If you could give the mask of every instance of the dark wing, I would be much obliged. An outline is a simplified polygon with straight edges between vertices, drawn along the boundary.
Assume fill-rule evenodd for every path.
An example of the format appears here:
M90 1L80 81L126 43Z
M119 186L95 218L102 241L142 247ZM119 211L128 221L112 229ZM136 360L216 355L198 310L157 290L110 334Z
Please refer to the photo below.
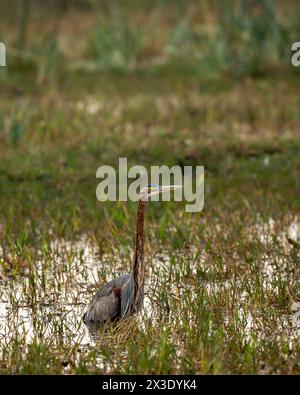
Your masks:
M127 283L130 278L130 274L125 274L110 281L99 290L94 297L91 302L86 312L83 317L84 323L94 322L103 323L107 321L112 320L120 315L121 307L122 287Z
M120 315L122 319L127 317L132 314L133 310L134 302L134 283L133 274L131 273L128 277L127 281L124 284L122 288L121 299L121 308Z

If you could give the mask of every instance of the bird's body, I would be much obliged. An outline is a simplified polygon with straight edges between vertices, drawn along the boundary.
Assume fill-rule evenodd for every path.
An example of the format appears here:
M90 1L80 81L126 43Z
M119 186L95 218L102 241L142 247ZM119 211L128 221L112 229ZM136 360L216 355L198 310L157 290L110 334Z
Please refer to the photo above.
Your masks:
M83 317L84 322L88 325L94 323L103 324L107 322L123 319L131 315L140 309L142 305L144 296L144 266L143 262L144 244L144 213L147 202L140 200L138 208L136 230L136 238L135 253L133 263L132 272L128 274L124 274L110 281L101 288L96 294L89 305L87 310Z
M132 274L124 274L110 281L99 290L94 297L91 302L86 313L84 315L83 319L86 324L90 322L96 322L103 324L108 321L112 321L122 319L131 314L132 306L122 303L121 295L128 295L128 300L132 300L134 291Z
M85 324L89 326L96 324L104 324L104 323L123 319L128 317L142 308L144 296L144 214L148 197L163 191L162 188L174 189L174 186L162 187L152 187L150 186L143 189L141 193L141 198L139 202L137 215L135 252L132 267L132 271L128 274L124 274L110 281L101 288L95 295L90 303L86 312L83 317Z

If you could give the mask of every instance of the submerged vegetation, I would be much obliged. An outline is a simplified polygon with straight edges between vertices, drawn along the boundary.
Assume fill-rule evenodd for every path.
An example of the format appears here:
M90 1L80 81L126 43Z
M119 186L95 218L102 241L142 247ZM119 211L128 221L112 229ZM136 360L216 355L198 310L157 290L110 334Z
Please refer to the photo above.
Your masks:
M124 2L92 1L63 2L68 6L63 9L46 2L23 1L24 10L18 14L6 9L0 33L7 45L7 68L0 67L0 373L58 373L79 374L102 373L255 373L300 373L300 327L297 314L300 300L300 135L299 70L290 66L290 49L298 34L295 16L300 14L298 2L244 1L217 2L199 1L129 1ZM118 157L128 157L128 165L205 165L205 206L201 213L186 213L182 202L154 202L149 205L146 217L146 309L139 315L103 333L96 339L90 336L82 321L82 313L95 290L112 278L130 270L133 253L136 204L131 202L99 203L96 199L96 169L105 163L118 167Z

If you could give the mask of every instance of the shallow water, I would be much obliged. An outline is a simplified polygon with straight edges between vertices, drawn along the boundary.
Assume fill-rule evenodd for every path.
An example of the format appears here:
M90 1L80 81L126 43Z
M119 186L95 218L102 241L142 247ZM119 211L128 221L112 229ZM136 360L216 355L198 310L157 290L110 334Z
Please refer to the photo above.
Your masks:
M36 262L34 272L24 276L8 277L2 276L0 299L0 342L2 346L13 338L23 339L28 343L32 342L34 338L47 338L51 341L69 344L91 345L98 338L89 332L82 319L85 310L93 295L101 285L118 275L124 272L124 263L115 259L112 265L111 256L105 255L99 258L95 247L84 238L75 243L62 240L53 242L51 246L51 255L53 260L46 265L41 261ZM151 316L152 305L146 293L145 297L143 315ZM34 274L34 280L30 279Z
M97 288L114 277L127 271L130 266L128 262L111 255L99 255L96 248L84 237L75 243L62 240L53 242L46 258L36 261L32 271L24 271L26 275L10 277L3 273L0 285L0 348L6 347L13 339L18 339L26 344L35 340L45 339L50 344L76 344L84 347L94 344L97 338L91 335L89 331L82 321L82 317L86 307ZM157 310L158 302L155 296L162 287L168 286L168 298L180 301L188 291L191 303L197 303L193 290L194 284L180 285L180 281L174 282L175 275L182 276L189 272L195 275L201 266L205 264L206 259L205 252L199 253L194 247L194 251L189 249L189 255L196 257L186 262L184 251L181 258L176 255L176 261L172 260L171 254L163 250L151 257L147 263L144 308L138 316L139 325L143 328L145 322L159 320ZM241 292L239 296L240 305L236 309L239 320L244 323L243 332L246 337L250 336L252 330L257 329L258 324L253 318L251 311L247 311L243 305L247 300L247 294ZM274 264L266 254L262 261L264 280L263 285L267 291L277 279L278 274L274 268ZM258 236L262 243L268 243L275 228L275 222L271 218L268 224L259 223L255 228L249 230L249 233ZM294 219L280 234L284 244L287 236L296 241L300 238L300 228L298 220ZM201 285L208 294L216 294L219 288L230 290L233 280L219 282L202 281ZM283 321L289 329L289 337L299 336L300 325L298 318L292 321L293 332L290 327L292 317L283 317ZM169 310L169 319L175 319L176 312Z

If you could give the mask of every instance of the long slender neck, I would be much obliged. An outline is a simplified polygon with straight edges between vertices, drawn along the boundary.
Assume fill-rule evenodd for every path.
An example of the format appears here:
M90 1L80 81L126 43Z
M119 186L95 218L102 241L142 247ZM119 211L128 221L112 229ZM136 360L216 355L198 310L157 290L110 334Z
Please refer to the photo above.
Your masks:
M146 201L140 200L138 206L136 228L136 236L135 253L133 263L134 288L135 302L136 305L139 305L143 297L144 279L144 216L146 205Z

